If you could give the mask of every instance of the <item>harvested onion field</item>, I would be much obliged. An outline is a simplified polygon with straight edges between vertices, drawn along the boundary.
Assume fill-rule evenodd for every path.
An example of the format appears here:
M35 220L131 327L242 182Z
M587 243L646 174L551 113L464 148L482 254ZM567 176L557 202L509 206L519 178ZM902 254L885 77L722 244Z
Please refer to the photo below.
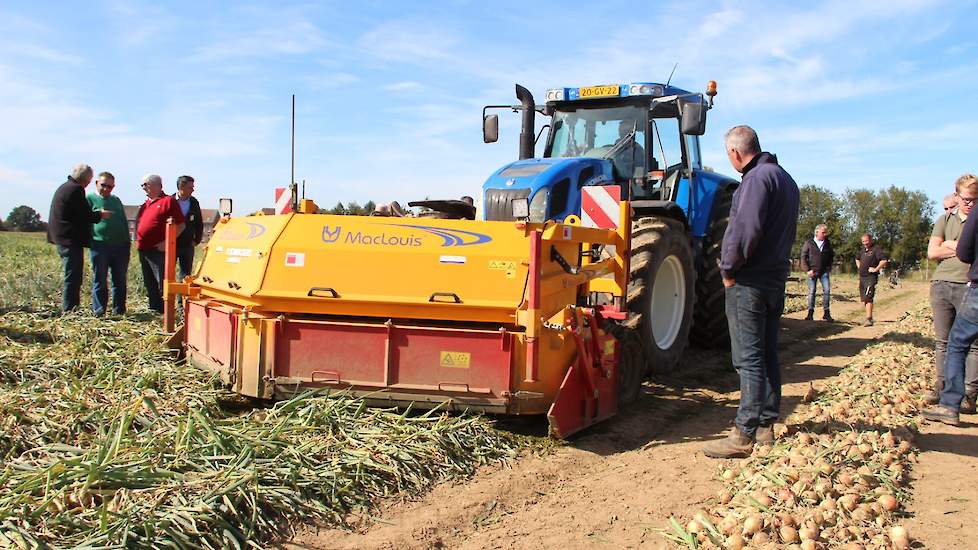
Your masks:
M52 248L37 235L0 235L0 437L0 548L235 548L239 547L338 548L893 548L905 531L912 548L966 548L973 544L971 517L978 513L978 493L969 482L978 472L978 437L973 416L960 429L922 422L919 396L928 379L932 350L925 284L906 282L895 288L880 285L876 327L863 327L853 279L836 278L835 323L803 322L803 287L790 288L780 354L785 370L784 424L775 443L744 460L716 461L701 456L700 448L728 425L737 403L737 381L725 352L690 350L679 373L649 382L637 404L620 416L544 453L519 452L534 442L495 427L489 418L370 409L342 395L305 394L275 405L245 401L226 392L208 376L175 360L164 348L158 318L145 309L136 270L130 270L130 314L121 318L94 319L86 311L59 316L60 266Z
M366 408L362 402L336 394L308 393L272 406L243 402L226 393L208 376L177 361L164 348L159 318L146 311L141 293L130 292L130 314L120 318L95 319L86 310L60 317L60 265L53 248L38 235L0 233L0 404L0 547L29 548L119 547L132 548L223 548L260 547L289 537L296 524L342 525L348 513L367 509L384 496L415 493L441 480L469 476L479 465L513 458L515 444L482 417L417 414ZM131 289L139 289L136 263L130 269Z

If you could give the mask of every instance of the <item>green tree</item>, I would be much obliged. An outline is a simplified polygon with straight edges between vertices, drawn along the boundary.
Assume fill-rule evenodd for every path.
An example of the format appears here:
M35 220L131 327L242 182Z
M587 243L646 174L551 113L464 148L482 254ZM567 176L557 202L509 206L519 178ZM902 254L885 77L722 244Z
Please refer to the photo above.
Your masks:
M342 202L337 202L337 204L331 209L324 211L328 214L338 215L342 215L346 214L346 208Z
M922 191L909 191L894 185L877 193L877 209L875 225L876 237L891 259L904 268L916 266L926 255L926 249L932 223L933 207L927 196Z
M21 205L13 209L7 217L6 224L11 230L27 232L34 231L40 231L44 229L44 225L41 221L40 216L33 208L25 205Z
M877 197L875 192L867 189L857 189L855 190L846 190L842 199L842 229L838 239L834 241L837 256L840 262L844 262L844 269L847 271L854 267L854 260L861 246L860 237L864 232L875 236L877 230L876 223Z
M370 215L376 209L376 205L374 201L371 200L366 203L365 204L363 208L364 212L364 215Z
M841 222L842 216L842 202L835 194L828 190L814 185L805 185L800 188L800 204L796 240L792 253L792 257L798 257L805 241L813 237L815 227L820 224L825 224L828 229L829 237L836 243L846 232Z

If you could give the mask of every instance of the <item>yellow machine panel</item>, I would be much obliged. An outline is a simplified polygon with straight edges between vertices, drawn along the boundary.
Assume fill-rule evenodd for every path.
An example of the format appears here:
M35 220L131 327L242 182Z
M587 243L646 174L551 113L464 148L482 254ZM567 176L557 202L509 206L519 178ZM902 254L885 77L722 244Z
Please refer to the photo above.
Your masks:
M198 279L202 287L240 299L242 305L299 313L378 316L502 322L511 323L524 298L528 269L528 242L526 233L508 222L479 222L451 220L292 214L287 216L258 216L232 219L219 227L209 245L206 261Z

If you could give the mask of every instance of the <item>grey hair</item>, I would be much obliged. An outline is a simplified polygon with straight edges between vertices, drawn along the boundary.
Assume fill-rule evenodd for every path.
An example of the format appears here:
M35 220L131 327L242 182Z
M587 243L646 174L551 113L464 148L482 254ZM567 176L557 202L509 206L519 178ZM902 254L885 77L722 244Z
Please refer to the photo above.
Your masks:
M821 229L825 230L826 232L828 228L826 224L820 224L815 227L815 231L816 233Z
M957 204L957 194L955 193L950 193L942 199L942 203L945 204L949 203Z
M160 175L154 174L146 174L142 179L142 184L150 183L154 183L162 186L162 179Z
M761 152L758 136L752 128L746 125L740 125L734 127L727 131L724 137L727 148L735 150L739 152L743 155L748 155L757 154Z
M84 163L78 163L72 170L71 175L72 179L78 180L83 178L87 174L93 173L92 167Z

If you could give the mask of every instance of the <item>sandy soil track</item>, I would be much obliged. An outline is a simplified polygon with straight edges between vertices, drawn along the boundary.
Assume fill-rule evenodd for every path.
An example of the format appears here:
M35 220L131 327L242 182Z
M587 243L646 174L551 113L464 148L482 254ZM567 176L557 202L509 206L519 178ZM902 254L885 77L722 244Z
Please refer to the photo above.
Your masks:
M287 548L594 548L664 547L667 543L658 533L672 515L686 515L715 495L720 483L713 478L722 461L707 459L699 449L730 425L738 399L737 382L727 355L695 350L686 354L684 368L677 376L649 383L641 400L627 412L569 442L550 454L526 457L505 467L486 469L467 482L441 485L417 500L387 503L378 513L362 519L356 531L306 529ZM838 323L804 322L804 311L788 315L783 322L781 357L785 374L783 410L785 417L796 408L810 382L816 386L846 365L849 358L887 332L908 309L926 299L926 284L905 282L895 289L887 289L877 298L877 324L871 328L856 324L864 318L860 303L840 302L832 307ZM954 428L925 424L920 440L923 451L916 473L914 516L908 524L912 535L932 548L970 547L965 539L978 508L978 490L960 491L962 479L974 480L978 467L978 425Z

